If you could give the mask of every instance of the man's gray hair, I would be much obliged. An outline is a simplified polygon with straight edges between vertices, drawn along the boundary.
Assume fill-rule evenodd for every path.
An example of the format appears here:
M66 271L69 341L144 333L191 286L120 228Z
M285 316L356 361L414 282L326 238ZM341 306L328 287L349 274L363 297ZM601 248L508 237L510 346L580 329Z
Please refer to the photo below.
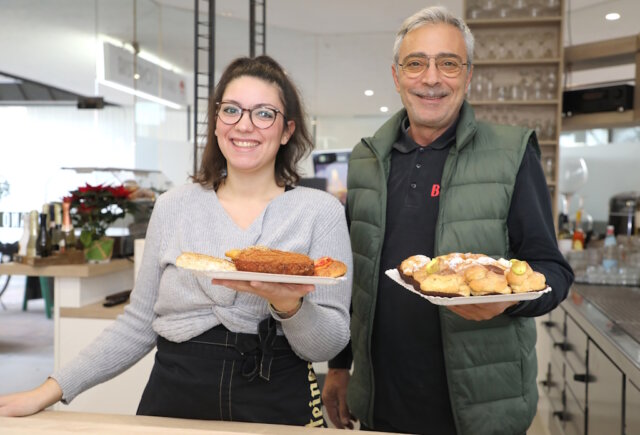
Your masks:
M467 53L467 69L470 70L473 62L473 56L475 40L473 35L464 20L454 15L444 7L440 6L433 6L421 10L406 19L402 24L396 35L393 52L394 56L394 63L398 68L399 58L399 51L403 40L407 33L426 24L447 24L452 25L461 31L464 39Z

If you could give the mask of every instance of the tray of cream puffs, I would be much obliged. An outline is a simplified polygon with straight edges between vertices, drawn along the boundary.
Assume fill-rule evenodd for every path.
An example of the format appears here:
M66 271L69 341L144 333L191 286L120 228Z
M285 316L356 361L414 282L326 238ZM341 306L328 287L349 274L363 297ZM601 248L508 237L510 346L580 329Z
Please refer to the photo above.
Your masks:
M546 283L545 275L533 270L527 262L515 259L507 260L502 258L497 260L483 254L464 253L453 253L432 258L422 255L415 255L407 258L395 269L389 269L384 273L390 278L403 287L438 305L457 305L526 300L535 299L552 290Z

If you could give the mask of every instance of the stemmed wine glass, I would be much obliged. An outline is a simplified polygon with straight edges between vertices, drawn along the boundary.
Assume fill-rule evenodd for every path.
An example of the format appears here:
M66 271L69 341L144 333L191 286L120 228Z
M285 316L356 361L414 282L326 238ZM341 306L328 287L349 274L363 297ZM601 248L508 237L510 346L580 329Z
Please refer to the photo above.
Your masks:
M570 204L572 196L587 183L588 175L588 169L585 159L581 157L573 157L569 158L561 159L560 166L558 184L559 191L563 197L564 208L568 212L570 209Z

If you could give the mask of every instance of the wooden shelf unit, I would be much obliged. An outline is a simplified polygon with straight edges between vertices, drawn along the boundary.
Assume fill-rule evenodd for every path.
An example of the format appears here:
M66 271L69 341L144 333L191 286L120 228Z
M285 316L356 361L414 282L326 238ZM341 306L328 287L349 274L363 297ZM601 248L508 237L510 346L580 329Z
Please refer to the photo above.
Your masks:
M535 66L547 64L553 65L557 64L562 60L559 58L543 58L541 59L517 59L497 60L499 59L491 60L483 60L479 59L474 61L474 66L508 66L533 65Z
M518 113L523 118L509 118L509 123L517 123L523 125L535 118L539 118L540 111L545 111L547 122L553 123L551 135L546 130L544 135L537 135L542 153L542 164L546 174L552 201L554 217L556 216L558 164L558 145L562 114L562 89L564 66L563 39L565 0L559 0L556 15L528 17L485 17L478 19L469 18L470 10L479 5L479 0L464 0L463 6L466 22L476 37L476 52L473 60L475 71L471 86L480 75L480 71L489 69L496 80L493 86L498 86L498 75L506 76L525 71L545 70L555 73L556 84L552 94L540 99L524 98L503 99L487 98L479 99L477 94L469 96L469 101L475 108L479 119L483 119L482 111L487 111L491 122L494 118L501 118L499 122L504 122L504 112L513 107L512 113ZM492 58L482 58L479 54L478 43L483 37L490 38L500 44L510 36L514 38L519 35L522 40L525 33L539 37L539 43L544 44L545 33L551 33L553 37L546 41L552 43L553 51L536 55L518 56L511 52L508 58L496 56ZM525 95L524 83L523 79L520 83L512 81L509 86L513 87L520 86L514 94ZM516 0L506 0L502 4L515 5ZM485 47L491 41L486 38ZM547 76L541 79L546 84ZM503 116L494 116L496 112Z
M470 28L494 28L517 27L528 25L555 24L559 24L563 21L563 17L559 16L545 16L543 17L519 18L502 18L480 19L465 19L466 22ZM470 0L465 0L465 9L467 4ZM512 0L508 2L510 3L514 2Z
M618 65L635 64L635 75L634 80L636 84L634 91L634 110L622 112L605 112L576 115L562 119L562 130L574 130L596 128L607 128L640 125L640 34L629 36L591 43L587 43L564 48L564 61L565 71L579 71Z
M555 100L469 100L469 103L473 106L482 106L486 105L493 106L551 106L558 105L559 101L554 99Z

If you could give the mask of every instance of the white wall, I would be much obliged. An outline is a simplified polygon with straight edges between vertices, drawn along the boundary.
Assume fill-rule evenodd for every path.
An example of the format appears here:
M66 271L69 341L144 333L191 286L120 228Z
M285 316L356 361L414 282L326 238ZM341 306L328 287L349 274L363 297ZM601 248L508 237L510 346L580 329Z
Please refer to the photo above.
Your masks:
M135 167L141 169L159 170L175 185L185 184L193 171L193 144L189 135L188 117L186 111L170 109L158 104L146 102L137 102L136 107L136 132Z
M626 142L602 145L590 146L562 147L560 151L561 159L577 158L584 157L588 170L587 184L575 194L571 201L570 211L573 220L578 206L578 196L584 197L584 211L592 216L595 221L608 221L609 199L616 194L629 191L640 191L640 142ZM559 194L558 210L561 210L561 198ZM560 191L562 191L562 183L559 184Z
M134 145L133 114L131 108L116 107L110 106L102 110L79 110L74 107L0 107L0 174L10 182L10 194L0 200L0 211L24 212L32 210L40 210L45 202L59 201L70 191L87 182L94 184L116 181L107 174L78 174L72 171L60 169L64 167L83 167L92 166L133 168L135 160ZM10 230L0 229L0 241L11 242L20 237Z

